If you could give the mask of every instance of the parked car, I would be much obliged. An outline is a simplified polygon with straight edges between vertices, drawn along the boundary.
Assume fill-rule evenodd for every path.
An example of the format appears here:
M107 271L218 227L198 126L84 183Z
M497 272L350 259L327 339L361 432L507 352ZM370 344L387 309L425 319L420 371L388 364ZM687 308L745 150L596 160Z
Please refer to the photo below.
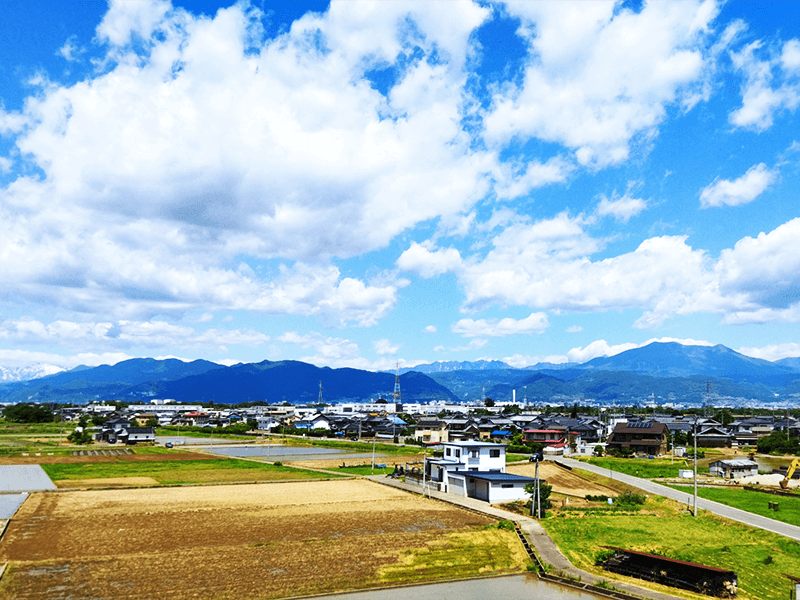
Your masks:
M173 448L173 443L171 442L166 442L165 445L166 448Z

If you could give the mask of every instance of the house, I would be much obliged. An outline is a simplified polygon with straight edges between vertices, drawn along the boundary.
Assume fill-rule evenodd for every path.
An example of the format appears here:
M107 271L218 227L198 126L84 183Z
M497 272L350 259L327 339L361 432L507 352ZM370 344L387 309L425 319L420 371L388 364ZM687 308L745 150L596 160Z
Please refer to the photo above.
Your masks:
M745 476L758 475L758 465L753 461L746 459L729 459L725 460L718 460L710 463L709 468L711 476L717 476L731 479Z
M416 426L414 436L416 440L428 444L444 443L449 441L448 430L448 426L446 422L438 419L420 419Z
M524 489L526 484L536 482L534 478L505 473L505 445L483 442L444 442L442 458L426 458L424 468L424 477L425 483L440 491L478 499L489 503L506 502L529 498Z
M524 440L530 443L538 443L544 446L551 446L565 443L565 431L552 429L530 429L523 432Z
M726 430L720 426L703 426L701 430L697 433L697 445L704 447L731 447L734 436Z
M607 444L607 451L622 451L629 449L635 452L650 455L660 455L668 453L668 436L669 430L665 424L653 421L632 421L625 423L618 423L610 435Z

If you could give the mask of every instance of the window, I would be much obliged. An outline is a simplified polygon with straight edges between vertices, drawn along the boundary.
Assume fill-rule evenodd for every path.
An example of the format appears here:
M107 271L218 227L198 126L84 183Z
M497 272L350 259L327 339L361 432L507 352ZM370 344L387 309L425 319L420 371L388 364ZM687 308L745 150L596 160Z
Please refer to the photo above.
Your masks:
M479 458L479 450L471 450L470 455L473 458Z
M458 458L460 457L460 449L456 449L455 452L455 457Z
M451 448L447 447L445 451L446 456L450 456L451 454Z
M500 456L500 450L498 449L490 449L489 454L491 458L499 458Z
M515 486L512 484L502 484L502 488L512 488Z

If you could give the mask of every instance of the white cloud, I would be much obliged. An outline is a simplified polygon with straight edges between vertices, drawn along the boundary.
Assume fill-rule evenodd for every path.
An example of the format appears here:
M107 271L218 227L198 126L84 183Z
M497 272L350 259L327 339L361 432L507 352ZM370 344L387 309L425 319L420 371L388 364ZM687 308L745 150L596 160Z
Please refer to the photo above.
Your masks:
M230 345L238 345L251 347L261 345L269 340L269 336L252 330L229 330L211 329L198 331L189 326L177 325L162 321L147 321L89 322L56 321L46 324L34 319L10 320L0 323L0 340L16 343L34 344L41 343L55 344L68 347L80 348L89 345L102 348L134 349L166 347L193 348L201 347L224 348Z
M287 332L278 338L279 342L298 345L304 348L313 350L315 354L299 359L319 366L350 366L360 361L358 344L349 339L323 336L317 332L301 335L295 332Z
M16 150L28 169L42 169L44 178L19 178L0 191L0 294L70 310L102 312L109 318L138 318L196 310L239 309L319 317L325 325L373 325L393 308L400 282L378 285L344 277L328 262L386 247L396 235L428 220L457 223L488 192L496 156L473 150L461 127L465 62L472 32L491 12L474 4L404 3L334 3L326 13L308 13L278 38L261 43L259 11L243 3L219 10L213 18L196 17L165 2L114 2L96 32L108 51L101 68L89 79L65 86L42 80L19 114L0 111L0 131L15 135ZM285 260L294 265L274 278L237 267L241 256ZM385 97L370 86L364 74L374 67L397 67L397 83ZM416 51L422 59L405 60Z
M737 53L730 53L735 68L745 77L742 87L742 107L730 113L729 120L733 125L763 131L772 126L775 113L781 110L795 110L800 104L800 82L794 77L800 63L800 42L795 39L786 42L780 55L776 55L760 41L753 42ZM774 54L762 60L758 55L766 54Z
M704 94L696 88L701 85L704 71L703 37L717 12L716 3L709 2L654 2L645 4L638 14L610 2L510 2L505 5L510 14L523 20L520 31L532 49L521 88L511 86L496 94L491 112L485 118L486 138L492 143L503 144L514 138L526 139L532 137L561 144L573 150L580 164L600 167L621 162L629 156L631 142L637 137L653 137L666 115L665 107L672 103L693 104Z
M100 353L93 353L89 352L72 355L64 355L47 352L41 352L17 349L0 349L0 364L7 367L24 367L35 364L50 365L69 370L82 365L87 366L113 365L117 363L134 357L127 354L118 352Z
M742 176L734 180L717 179L701 191L700 200L702 208L716 207L725 205L734 206L745 204L753 201L767 189L777 178L777 172L769 169L763 162L752 167Z
M393 355L397 353L399 349L399 345L393 344L387 339L381 339L373 341L373 346L376 354L383 356L384 355Z
M574 325L569 327L566 331L569 333L579 333L583 331L583 327L576 325Z
M511 164L506 164L497 170L497 180L495 186L495 191L499 199L512 199L526 194L532 190L549 184L564 182L575 169L574 165L561 157L553 157L544 164L538 161L532 161L523 166L518 166Z
M405 271L414 272L425 278L431 278L452 271L458 270L461 265L461 257L459 251L453 248L434 250L433 242L427 241L422 243L412 242L411 246L403 252L396 262L397 267Z
M69 62L72 62L78 60L78 56L83 53L83 50L76 45L77 37L72 35L57 52L56 54L62 57Z
M427 325L423 330L423 332L428 333L435 333L437 332L437 328L436 327L432 325Z
M760 348L752 347L741 347L736 351L750 357L771 361L773 362L785 358L796 357L800 357L800 344L796 343L785 343L781 344L772 344Z
M449 351L454 352L461 352L475 350L485 346L488 341L484 339L474 338L467 345L463 346L459 346L450 348Z
M760 319L770 320L777 316L794 321L800 309L800 218L796 218L767 233L760 233L756 238L746 237L737 242L734 248L723 250L715 269L719 282L720 293L737 300L735 314L739 313L735 319L741 322L742 312L758 314Z
M647 202L641 199L633 198L627 194L621 197L612 199L603 196L597 208L597 214L600 216L612 216L618 221L628 222L633 217L639 214L647 208Z
M462 319L450 326L452 331L465 337L503 337L511 335L534 334L541 334L550 326L545 312L533 313L527 317L519 320L511 318L495 319L482 319L478 320L468 319Z
M800 219L792 220L767 233L741 239L732 249L724 249L716 262L705 251L689 247L686 236L663 236L646 239L634 251L593 262L590 256L602 248L601 242L590 237L584 230L584 220L563 215L533 223L524 221L512 223L491 240L492 248L484 257L465 257L458 275L466 296L463 309L477 311L492 306L527 306L533 309L588 312L633 309L645 311L634 324L639 329L656 328L670 317L701 312L720 314L726 323L752 323L773 321L796 322L800 317Z

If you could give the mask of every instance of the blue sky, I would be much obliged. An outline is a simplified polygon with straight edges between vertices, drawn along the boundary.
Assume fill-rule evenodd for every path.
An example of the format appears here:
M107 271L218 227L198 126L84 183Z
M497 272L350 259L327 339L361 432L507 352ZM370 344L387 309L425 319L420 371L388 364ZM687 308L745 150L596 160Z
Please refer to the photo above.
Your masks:
M800 355L800 210L797 198L800 180L800 3L725 2L288 2L284 3L38 2L7 0L0 10L0 366L104 364L139 356L201 358L227 363L296 358L320 365L383 369L441 360L499 359L518 367L542 362L579 362L660 340L723 345L768 360Z

